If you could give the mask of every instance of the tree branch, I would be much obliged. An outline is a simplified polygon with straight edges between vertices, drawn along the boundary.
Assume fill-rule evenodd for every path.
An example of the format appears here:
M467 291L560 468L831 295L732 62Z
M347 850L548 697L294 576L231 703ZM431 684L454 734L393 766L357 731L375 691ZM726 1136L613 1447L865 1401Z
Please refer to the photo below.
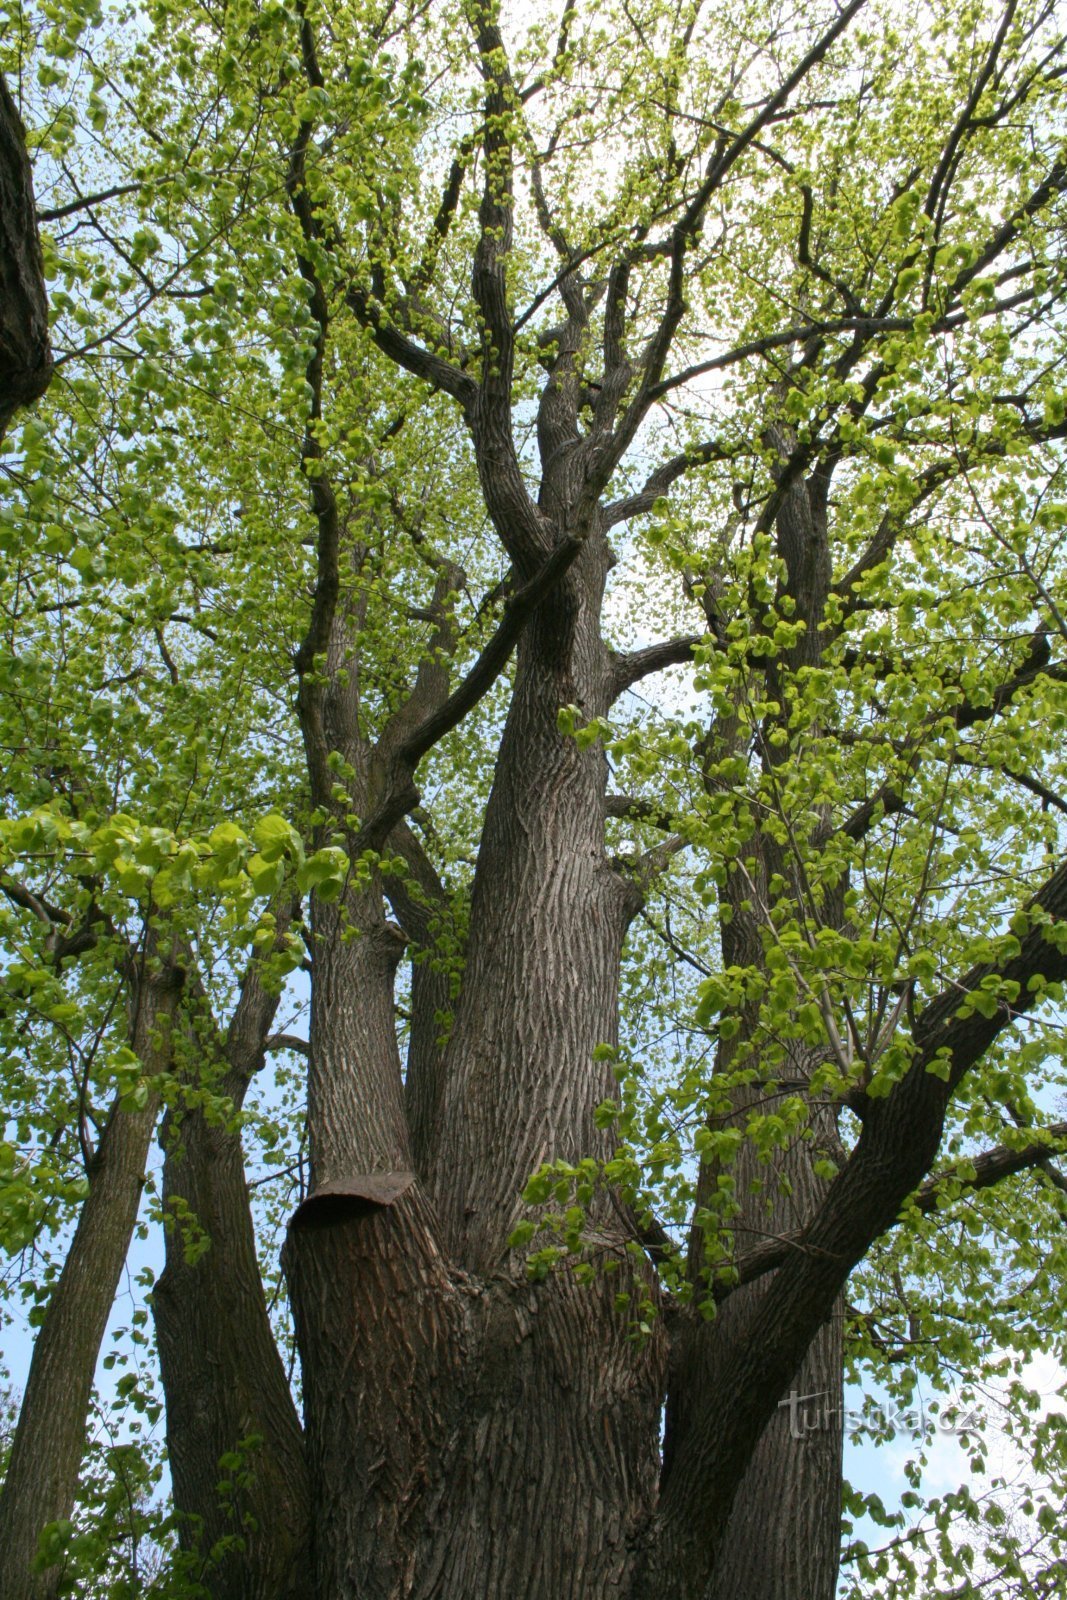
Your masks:
M590 484L591 492L600 493L631 444L650 407L662 396L663 371L685 310L684 277L689 250L701 233L709 202L730 171L788 101L795 90L826 55L836 39L845 31L867 0L850 0L775 92L766 101L749 123L731 139L720 139L700 185L671 231L666 252L670 261L665 307L641 359L641 379L612 436L600 446Z
M45 393L54 371L48 332L48 309L34 200L32 174L22 122L4 80L0 74L0 439L17 408L30 404Z
M610 653L610 697L612 702L628 688L645 677L671 666L691 663L694 650L705 641L706 635L683 635L636 651L625 653Z
M604 526L608 528L652 511L655 503L679 477L695 466L732 460L737 450L725 446L715 439L690 448L674 456L650 474L641 490L608 505L603 512Z
M574 562L584 541L570 537L556 548L536 576L511 596L496 631L467 675L450 696L405 739L393 754L391 778L386 796L359 830L352 846L353 854L380 848L393 826L420 801L412 778L420 760L434 745L457 725L489 691L505 667L531 614Z
M674 814L649 800L628 795L610 794L605 799L606 816L616 818L643 821L668 833L674 830L677 820Z
M273 1053L284 1050L289 1050L306 1058L309 1054L310 1048L308 1041L298 1036L283 1032L278 1034L270 1035L266 1040L263 1047L265 1053Z
M1024 1146L999 1145L972 1158L962 1158L951 1167L926 1179L909 1202L925 1215L938 1210L944 1197L959 1183L963 1196L986 1189L1019 1172L1035 1168L1045 1170L1057 1144L1067 1141L1067 1122L1059 1122L1033 1131L1041 1137ZM713 1286L714 1299L721 1301L738 1288L754 1281L780 1266L791 1252L805 1250L803 1229L769 1241L745 1253L732 1266L729 1278Z

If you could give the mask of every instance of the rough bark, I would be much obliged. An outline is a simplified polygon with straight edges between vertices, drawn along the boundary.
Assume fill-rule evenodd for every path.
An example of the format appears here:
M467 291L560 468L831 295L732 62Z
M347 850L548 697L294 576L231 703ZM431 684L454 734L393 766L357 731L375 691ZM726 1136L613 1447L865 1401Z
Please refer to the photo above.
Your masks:
M598 632L603 553L590 544L574 575L524 640L486 816L472 901L471 932L463 985L445 1067L447 1082L441 1136L448 1166L439 1165L434 1178L446 1237L469 1270L493 1268L520 1214L519 1193L527 1178L546 1158L576 1160L607 1147L592 1125L595 1106L612 1092L608 1068L590 1061L595 1044L616 1042L619 965L624 934L638 903L635 891L608 863L604 848L606 761L599 747L582 750L556 728L559 707L575 703L591 718L606 711L610 667Z
M257 1256L239 1131L230 1122L210 1119L195 1107L170 1112L164 1122L163 1206L168 1220L165 1267L152 1296L166 1408L168 1452L175 1508L182 1518L182 1548L199 1556L198 1580L214 1600L304 1600L312 1594L308 1558L309 1505L301 1429L286 1374L270 1324ZM207 1073L193 1086L230 1099L239 1111L252 1075L258 1070L278 1000L264 990L255 965L248 971L222 1052L222 1074ZM243 1457L238 1474L220 1468L221 1457L234 1451ZM232 1492L220 1493L220 1479L239 1484Z
M5 1482L0 1497L0 1594L4 1600L52 1600L63 1574L57 1564L35 1574L32 1569L42 1528L71 1516L85 1441L85 1423L99 1351L136 1220L150 1142L159 1108L159 1095L152 1092L143 1110L127 1111L113 1106L89 1170L89 1187L69 1250L37 1337ZM179 999L180 979L172 969L154 972L141 969L131 979L131 1045L151 1076L165 1070L170 1055L170 1029Z
M677 1578L679 1594L702 1595L704 1600L834 1600L839 1560L843 1425L843 1320L837 1304L802 1356L743 1470L729 1483L719 1516L729 1516L712 1566L706 1548ZM720 1182L730 1184L736 1212L728 1221L740 1254L766 1239L803 1232L825 1199L828 1183L813 1171L817 1159L842 1157L834 1115L824 1106L811 1106L806 1134L763 1162L747 1142L728 1169L706 1162L699 1175L697 1206L712 1203ZM666 1504L672 1499L677 1464L686 1458L691 1430L707 1426L707 1396L716 1394L716 1426L728 1431L738 1427L721 1373L732 1349L760 1336L761 1306L769 1285L766 1279L731 1293L712 1325L682 1323L674 1350L666 1422L662 1489ZM789 653L767 665L771 697L782 696L782 676L819 662L830 573L824 483L799 480L784 490L775 521L776 544L785 566L783 586L807 626ZM795 867L771 834L756 832L741 867L728 875L723 892L722 955L724 967L760 969L764 959L760 906L768 905L770 881L793 882ZM750 1114L772 1114L785 1095L801 1095L820 1057L794 1045L777 1065L762 1060L756 1014L743 1017L740 1037L718 1051L717 1077L740 1066L758 1070L758 1081L732 1090L733 1112L724 1121L744 1128ZM738 730L730 718L710 729L704 750L708 763L736 751ZM840 927L843 915L842 884L821 909L826 922ZM696 1229L691 1244L691 1276L703 1284L703 1235ZM770 432L784 463L795 440L778 429ZM764 764L772 771L778 747L764 739ZM803 922L808 910L798 902L795 910Z
M952 1092L1014 1017L1037 1003L1028 980L1037 973L1049 983L1067 979L1067 951L1038 924L1020 940L1017 952L1000 964L982 963L943 991L915 1020L915 1060L890 1095L865 1105L860 1139L816 1212L771 1277L743 1329L717 1349L708 1381L690 1387L691 1412L678 1432L668 1472L665 1467L658 1506L636 1568L636 1594L655 1593L667 1600L694 1600L723 1554L724 1540L739 1478L814 1338L833 1313L849 1274L878 1236L892 1227L903 1205L933 1166ZM988 1016L964 1002L990 975L1020 987L1016 1013L999 1010ZM1067 911L1067 864L1052 874L1031 904L1039 914L1058 921Z
M593 1047L616 1037L617 965L633 896L603 855L604 757L557 732L559 705L578 702L593 715L606 704L609 674L597 627L605 554L590 548L524 637L478 865L464 980L450 1042L420 1092L443 1108L433 1157L423 1142L423 1176L386 1203L368 1197L367 1175L405 1171L412 1161L392 1020L392 985L397 949L371 897L317 910L311 1040L314 1181L335 1191L312 1197L291 1226L286 1258L301 1353L315 1526L317 1593L429 1597L551 1596L564 1600L598 1600L627 1593L630 1547L652 1504L657 1466L656 1426L663 1385L662 1333L636 1344L614 1294L627 1283L626 1235L615 1218L603 1220L603 1248L622 1258L623 1272L586 1289L564 1275L533 1286L506 1249L526 1179L542 1159L587 1155L598 1143L592 1112L610 1087ZM355 936L340 940L340 918L346 915Z
M0 439L16 410L42 396L52 376L53 363L48 334L48 310L33 191L32 172L26 146L25 130L4 79L0 76Z
M839 1562L843 1427L843 1316L839 1303L815 1335L770 1418L739 1481L725 1533L703 1600L834 1600ZM746 1240L795 1231L810 1221L825 1198L828 1184L812 1171L816 1158L841 1154L832 1115L824 1111L813 1119L812 1141L796 1140L771 1163L758 1161L751 1146L744 1146L730 1171L741 1208L732 1225L742 1251ZM701 1426L693 1402L719 1382L719 1364L735 1343L758 1337L766 1280L737 1290L725 1300L714 1323L685 1328L678 1342L667 1409L663 1480L666 1490L690 1427ZM772 1113L778 1096L751 1091L742 1097L748 1107ZM732 1426L729 1391L724 1388L719 1409L724 1429ZM691 1592L700 1594L701 1572L694 1573Z
M431 1167L438 1141L444 1085L443 1051L453 1008L453 981L449 965L458 962L458 932L443 885L412 831L403 823L393 833L391 842L409 867L411 882L393 875L386 886L392 908L412 948L411 981L411 1017L404 1076L404 1097L414 1168L424 1178ZM438 945L443 942L453 947L443 954Z
M841 1532L843 1414L843 1321L839 1310L817 1334L759 1442L741 1482L704 1600L816 1600L836 1594Z

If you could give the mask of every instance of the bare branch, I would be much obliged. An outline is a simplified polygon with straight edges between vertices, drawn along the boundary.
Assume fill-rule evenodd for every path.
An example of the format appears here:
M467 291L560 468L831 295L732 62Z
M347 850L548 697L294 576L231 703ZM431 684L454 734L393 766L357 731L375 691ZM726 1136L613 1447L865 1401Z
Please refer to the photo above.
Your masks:
M141 190L144 185L140 182L130 182L115 185L107 189L79 197L58 207L39 209L37 215L39 222L48 222L60 220L79 211Z
M310 1052L309 1042L298 1036L283 1032L278 1034L270 1035L266 1040L263 1048L266 1053L273 1053L284 1050L292 1051L306 1058Z
M607 528L652 511L657 499L663 495L678 478L693 467L733 459L737 452L735 448L727 446L716 440L709 440L688 449L671 458L650 474L641 490L608 505L604 511L604 523Z
M731 170L788 101L797 87L824 58L837 38L846 30L867 0L850 0L775 92L769 96L755 116L735 137L719 139L701 184L670 233L667 252L670 262L666 302L658 324L647 344L641 361L641 378L634 396L627 406L612 437L600 448L591 485L600 493L631 444L650 407L662 393L663 371L685 310L684 279L689 251L701 234L709 201Z
M641 679L671 666L691 663L694 651L708 636L691 634L677 637L630 653L610 653L610 693L612 701Z

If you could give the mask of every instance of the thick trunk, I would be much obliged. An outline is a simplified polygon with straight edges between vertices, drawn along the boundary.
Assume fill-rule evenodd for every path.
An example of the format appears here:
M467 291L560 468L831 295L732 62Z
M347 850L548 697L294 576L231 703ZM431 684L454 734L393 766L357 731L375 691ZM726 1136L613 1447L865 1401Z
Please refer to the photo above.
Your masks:
M311 1083L316 1106L315 1183L331 1185L297 1213L285 1258L301 1351L313 1503L317 1593L373 1599L604 1600L627 1594L630 1550L653 1504L664 1361L661 1332L642 1344L630 1338L630 1314L614 1298L634 1280L624 1232L614 1215L598 1217L604 1252L618 1257L621 1270L586 1288L566 1273L534 1285L506 1248L526 1178L544 1158L586 1156L599 1145L592 1112L611 1087L593 1048L616 1037L617 961L633 897L605 860L603 848L604 757L558 734L557 709L576 701L592 716L605 707L606 665L596 626L602 570L594 553L524 641L480 853L464 982L439 1084L423 1082L421 1094L443 1107L438 1140L419 1142L423 1181L414 1180L391 1023L392 949L369 903L350 911L359 936L315 943Z
M612 1304L618 1277L585 1288L566 1275L534 1286L518 1274L470 1275L447 1263L437 1244L432 1215L420 1190L413 1185L390 1205L331 1195L310 1202L291 1227L285 1255L301 1349L315 1520L315 1593L322 1598L357 1594L361 1600L498 1600L503 1594L521 1600L608 1600L628 1594L629 1551L653 1502L657 1465L656 1435L663 1376L662 1343L655 1337L642 1347L629 1338L629 1318Z
M624 932L638 904L636 893L609 864L604 849L605 756L598 745L584 750L557 730L559 708L575 703L589 719L608 710L608 664L598 625L602 558L593 547L520 646L515 686L486 815L473 896L467 963L447 1058L440 1149L447 1154L433 1175L445 1236L467 1270L494 1270L521 1211L520 1190L540 1162L606 1153L606 1140L594 1128L593 1110L615 1087L608 1068L591 1060L594 1047L617 1041L618 975Z
M164 1124L164 1209L167 1216L166 1265L152 1295L161 1372L166 1401L168 1452L175 1508L182 1515L182 1546L201 1555L200 1581L213 1600L306 1600L312 1594L307 1559L309 1508L302 1435L287 1378L270 1325L257 1256L239 1131L192 1111L169 1114ZM226 1070L221 1082L203 1085L241 1105L251 1076L262 1063L262 1048L278 1003L264 992L254 968L248 973L226 1042ZM221 1457L235 1452L243 1458L237 1472L221 1466ZM220 1479L235 1486L220 1493ZM187 1236L187 1218L196 1228Z
M160 1103L155 1094L141 1111L112 1109L89 1172L89 1188L67 1256L36 1341L0 1505L0 1595L3 1600L53 1600L61 1573L56 1565L36 1574L31 1571L42 1528L71 1516L85 1441L85 1424L99 1351L137 1216L150 1142ZM135 979L131 1041L148 1074L162 1072L169 1057L169 1034L181 987L174 973L155 975Z
M740 1481L703 1600L834 1600L839 1565L843 1432L843 1320L839 1306L815 1336L761 1437ZM738 1249L743 1252L770 1236L803 1228L824 1200L828 1186L812 1167L821 1156L838 1160L842 1153L832 1112L818 1106L811 1110L811 1140L796 1140L770 1163L759 1162L750 1146L744 1147L733 1173L739 1212L733 1223ZM775 536L788 573L785 587L807 625L787 658L792 673L822 663L822 625L830 578L824 486L815 480L793 484L778 513ZM723 924L723 965L762 966L764 941L748 900L752 882L764 900L775 874L788 883L793 863L771 837L754 841L748 883L730 882L725 893L731 916ZM766 1284L757 1284L731 1295L705 1339L728 1347L733 1337L757 1337ZM793 1094L801 1092L816 1061L791 1049L784 1074ZM740 1092L740 1121L751 1111L773 1113L777 1099L764 1088ZM839 927L843 921L842 883L822 908L828 922ZM693 1593L700 1592L700 1572L694 1575ZM724 1426L731 1425L727 1401ZM736 1062L740 1045L730 1053Z
M48 336L48 312L30 166L23 125L4 80L0 76L0 439L17 408L39 398L47 387L54 369Z
M770 1278L731 1292L712 1323L682 1323L673 1353L661 1489L662 1541L651 1569L670 1568L670 1594L685 1600L834 1600L839 1556L843 1403L843 1322L838 1309L819 1327L777 1396L777 1410L764 1403L766 1425L754 1433L747 1411L751 1396L735 1393L726 1376L738 1352L762 1337L762 1307L771 1285ZM701 1174L698 1202L703 1204L728 1173L740 1210L730 1223L741 1253L767 1238L791 1232L807 1223L825 1198L829 1183L813 1172L813 1163L840 1150L832 1114L824 1109L812 1115L811 1140L796 1139L769 1161L761 1161L749 1143L725 1173L709 1165ZM690 1499L689 1464L697 1439L709 1429L739 1444L728 1469L707 1481L707 1499L716 1503L715 1532L673 1521L673 1504ZM781 1096L753 1086L737 1091L735 1118L743 1125L750 1113L773 1114ZM799 1075L805 1063L797 1058L792 1065Z

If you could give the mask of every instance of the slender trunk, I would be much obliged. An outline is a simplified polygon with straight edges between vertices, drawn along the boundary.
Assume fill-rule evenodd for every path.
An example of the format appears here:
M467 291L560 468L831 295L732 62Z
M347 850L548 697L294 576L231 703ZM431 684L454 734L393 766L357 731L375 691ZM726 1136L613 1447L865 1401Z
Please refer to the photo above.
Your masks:
M307 1561L309 1505L301 1428L270 1323L257 1256L239 1131L193 1111L168 1114L164 1124L163 1204L168 1220L165 1267L152 1296L166 1407L168 1452L175 1508L182 1515L182 1547L201 1556L198 1579L213 1600L304 1600L312 1594ZM225 1045L225 1071L220 1083L206 1086L241 1106L252 1074L261 1066L263 1048L278 1002L265 993L253 966L246 977ZM236 1473L219 1465L223 1456L236 1452L242 1459ZM195 1224L195 1249L187 1248L187 1218ZM231 1491L220 1493L220 1479L235 1484Z
M30 165L23 126L4 79L0 76L0 435L1 439L16 409L42 396L52 376L53 364L48 335L48 311Z
M31 1570L43 1527L71 1516L85 1441L85 1423L99 1351L136 1220L150 1142L159 1107L158 1095L153 1094L142 1111L125 1111L113 1106L89 1172L89 1188L69 1251L37 1337L0 1505L0 1595L3 1600L52 1600L63 1574L58 1564L36 1574ZM132 1046L151 1076L164 1070L169 1057L169 1035L181 984L172 970L156 974L139 974L133 981Z

